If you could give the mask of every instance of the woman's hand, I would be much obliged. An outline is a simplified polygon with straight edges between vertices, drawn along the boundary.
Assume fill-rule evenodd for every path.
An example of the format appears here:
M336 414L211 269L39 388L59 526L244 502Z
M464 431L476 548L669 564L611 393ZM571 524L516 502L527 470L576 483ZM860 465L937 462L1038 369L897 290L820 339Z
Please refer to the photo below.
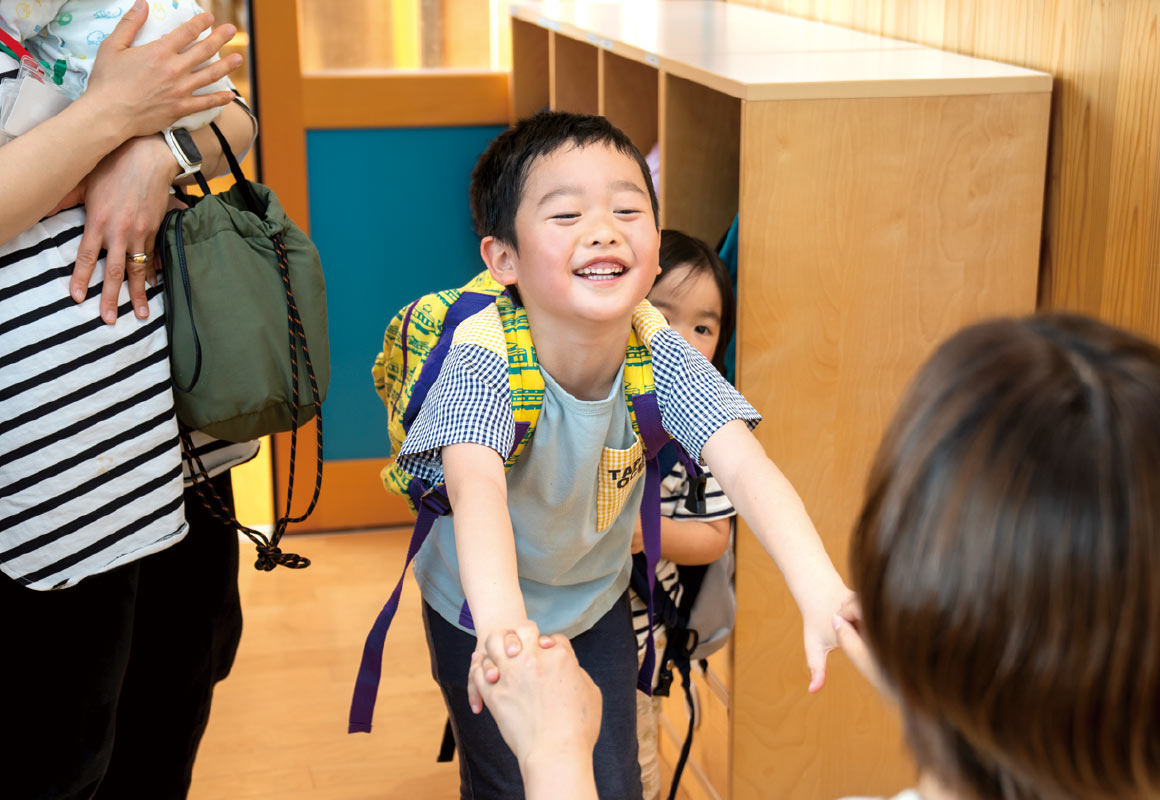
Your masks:
M78 303L85 298L88 284L102 248L107 252L100 311L102 319L111 324L117 321L117 302L121 284L127 273L130 299L137 319L145 319L149 313L146 295L146 278L156 267L153 257L154 240L169 203L169 188L180 170L172 153L163 139L156 135L130 139L103 159L78 188L80 196L70 192L70 198L82 200L86 206L86 221L70 285L70 294ZM146 253L147 263L128 262L126 255Z
M504 739L519 761L528 798L596 798L592 769L592 752L599 733L602 710L602 693L579 664L568 639L562 636L539 636L536 624L530 621L512 631L487 637L482 651L474 655L468 682L483 700L495 720ZM512 637L522 640L522 647L512 656Z
M122 126L125 138L157 133L186 115L226 105L235 97L230 91L194 96L195 91L223 78L241 64L241 56L235 54L205 65L237 32L233 25L222 25L199 42L196 38L209 28L214 18L208 13L200 14L154 42L134 47L133 40L148 17L146 0L138 0L99 47L85 94L78 102L93 103Z

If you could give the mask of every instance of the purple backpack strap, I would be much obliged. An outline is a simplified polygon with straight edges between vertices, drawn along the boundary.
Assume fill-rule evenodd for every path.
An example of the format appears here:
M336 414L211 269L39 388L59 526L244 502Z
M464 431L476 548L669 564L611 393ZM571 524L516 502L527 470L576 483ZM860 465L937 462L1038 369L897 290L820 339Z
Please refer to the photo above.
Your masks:
M632 398L633 410L645 450L646 466L644 494L641 505L641 522L647 569L648 591L645 597L648 613L648 623L645 654L638 676L638 689L648 695L652 695L652 680L655 663L655 644L653 634L654 607L653 594L656 577L656 567L660 557L660 477L657 456L670 437L663 427L656 394L649 392L636 395Z
M397 610L407 569L429 534L436 519L452 511L443 483L428 490L419 478L414 478L407 489L418 513L402 572L392 593L377 617L366 639L351 704L348 733L370 732L379 683L386 635ZM516 447L526 433L529 426L528 422L516 422L512 450ZM461 613L461 623L472 628L470 613L465 600Z
M452 342L454 332L460 323L482 310L496 301L496 296L475 292L462 292L447 310L438 341L425 360L418 379L415 383L402 420L404 430L408 430L416 418L427 395L437 379ZM406 330L402 335L406 344ZM410 314L406 320L409 324Z
M348 733L370 732L380 679L385 638L398 607L406 570L426 539L436 519L451 511L444 484L427 490L423 482L416 478L411 481L408 491L418 512L402 573L388 600L377 617L366 639L351 704Z

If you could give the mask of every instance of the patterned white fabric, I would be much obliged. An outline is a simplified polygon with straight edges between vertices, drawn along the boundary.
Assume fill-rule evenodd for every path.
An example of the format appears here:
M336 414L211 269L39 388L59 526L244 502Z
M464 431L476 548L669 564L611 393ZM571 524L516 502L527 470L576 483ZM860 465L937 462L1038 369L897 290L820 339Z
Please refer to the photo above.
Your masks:
M133 4L133 0L0 0L0 21L38 58L51 64L58 60L65 62L67 70L63 77L63 88L72 96L80 96L87 86L99 46ZM154 41L203 11L194 0L152 0L148 17L133 43L139 45ZM182 117L175 125L192 130L206 125L220 113L219 108ZM234 86L227 77L194 92L200 94L232 90ZM216 53L207 63L219 60ZM201 38L210 34L207 30Z

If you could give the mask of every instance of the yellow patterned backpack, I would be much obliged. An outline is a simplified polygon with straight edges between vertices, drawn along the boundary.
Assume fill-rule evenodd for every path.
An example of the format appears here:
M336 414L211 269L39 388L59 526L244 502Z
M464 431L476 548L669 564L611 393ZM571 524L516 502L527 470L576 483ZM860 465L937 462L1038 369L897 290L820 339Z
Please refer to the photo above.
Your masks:
M387 327L382 351L376 358L372 371L375 388L388 409L391 453L396 456L427 395L434 384L452 343L469 342L506 356L516 430L515 443L505 462L505 470L511 468L532 439L544 396L544 381L540 372L524 308L514 302L503 286L484 271L461 288L427 294L400 310ZM627 348L624 376L625 397L634 430L642 446L646 482L641 517L649 579L648 607L652 620L652 588L660 547L660 478L656 456L671 438L663 429L653 381L652 363L648 345L657 331L668 326L662 315L645 300L633 312L633 327ZM385 637L398 605L403 579L402 575L367 637L352 702L349 732L369 732L380 675ZM437 518L452 511L443 484L432 486L401 468L393 457L381 473L386 489L407 498L417 515L403 575ZM650 624L645 659L638 680L638 688L651 695L654 657ZM466 627L473 627L466 603L459 621Z

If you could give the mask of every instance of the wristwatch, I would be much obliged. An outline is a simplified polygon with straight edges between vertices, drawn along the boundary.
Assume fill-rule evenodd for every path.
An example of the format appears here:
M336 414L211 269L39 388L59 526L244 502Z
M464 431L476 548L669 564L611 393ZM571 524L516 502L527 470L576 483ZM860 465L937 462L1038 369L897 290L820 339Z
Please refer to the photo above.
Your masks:
M172 127L163 131L164 138L183 171L176 177L180 179L201 171L202 156L189 131L181 127Z

